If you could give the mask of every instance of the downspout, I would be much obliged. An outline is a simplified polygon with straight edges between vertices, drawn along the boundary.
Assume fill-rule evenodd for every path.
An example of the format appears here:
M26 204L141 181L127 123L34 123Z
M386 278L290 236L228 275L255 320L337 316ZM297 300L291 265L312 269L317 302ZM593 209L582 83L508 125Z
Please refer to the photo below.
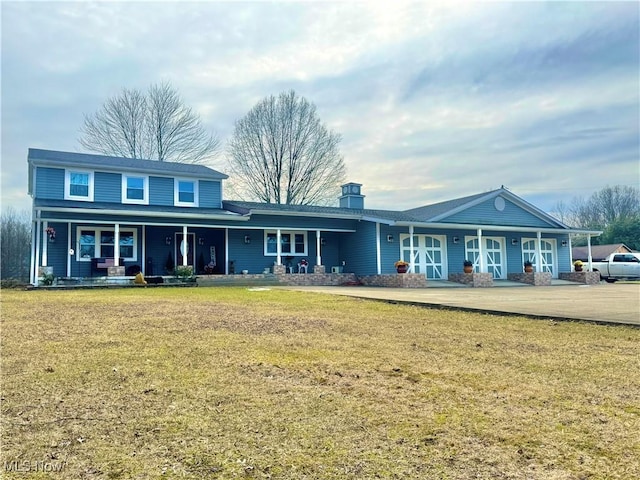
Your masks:
M381 273L381 254L380 233L380 223L376 221L376 254L377 270L377 274L380 275Z
M409 228L410 242L410 259L409 272L412 273L414 272L414 242L413 244L414 236L414 226L410 224Z

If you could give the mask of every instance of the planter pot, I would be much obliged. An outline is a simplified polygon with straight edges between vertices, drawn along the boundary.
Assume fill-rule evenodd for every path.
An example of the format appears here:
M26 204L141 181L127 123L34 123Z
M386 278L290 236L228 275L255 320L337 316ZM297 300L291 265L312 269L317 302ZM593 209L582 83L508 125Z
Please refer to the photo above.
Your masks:
M583 271L583 266L575 266L575 270L576 272L580 272Z
M526 266L525 265L524 270L526 273L530 273L533 272L533 266Z
M463 269L464 269L464 273L472 273L473 271L473 266L464 266Z
M408 266L406 265L398 265L400 266L396 267L397 271L397 273L402 274L406 273L408 269Z

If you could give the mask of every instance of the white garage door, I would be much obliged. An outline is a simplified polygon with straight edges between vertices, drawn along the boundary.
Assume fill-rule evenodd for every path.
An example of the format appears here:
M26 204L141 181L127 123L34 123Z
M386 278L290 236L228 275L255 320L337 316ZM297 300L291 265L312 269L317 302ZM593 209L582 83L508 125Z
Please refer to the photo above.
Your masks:
M414 250L412 255L410 244L410 235L405 234L400 235L401 245L401 255L403 259L413 264L413 273L424 273L427 279L445 279L448 277L446 257L446 236L422 235L413 235Z

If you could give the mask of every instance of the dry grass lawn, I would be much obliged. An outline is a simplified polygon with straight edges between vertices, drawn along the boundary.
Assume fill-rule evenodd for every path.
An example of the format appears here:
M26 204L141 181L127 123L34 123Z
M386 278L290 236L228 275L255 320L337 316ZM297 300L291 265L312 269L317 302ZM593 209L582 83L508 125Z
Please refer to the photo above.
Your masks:
M533 320L437 310L310 293L225 287L52 291L2 291L2 445L2 478L193 478L354 479L640 479L640 329Z

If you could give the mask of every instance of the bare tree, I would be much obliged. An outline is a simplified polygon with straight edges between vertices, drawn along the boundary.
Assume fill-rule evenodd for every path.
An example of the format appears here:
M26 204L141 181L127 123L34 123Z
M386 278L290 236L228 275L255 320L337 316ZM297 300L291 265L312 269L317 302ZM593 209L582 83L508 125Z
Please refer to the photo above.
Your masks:
M217 155L220 143L217 136L206 132L199 117L191 108L186 106L176 90L167 83L150 86L146 94L138 90L123 89L120 94L107 100L98 112L92 115L85 115L79 143L88 150L108 155L113 155L131 158L141 158L188 163L201 163L211 160Z
M27 211L17 212L13 207L9 207L1 214L0 249L0 277L3 279L16 279L27 282L29 277L31 238L31 224L30 215Z
M262 100L250 110L246 116L236 122L234 132L228 148L229 158L229 169L233 176L236 190L249 199L278 204L328 204L335 200L335 192L338 185L344 181L346 169L338 147L342 136L329 130L319 121L315 105L291 91L281 93L278 97L270 96Z
M617 221L640 215L640 191L637 187L617 185L612 187L608 186L594 193L587 199L579 197L574 198L571 205L568 209L570 217L574 226L585 228L604 228Z

